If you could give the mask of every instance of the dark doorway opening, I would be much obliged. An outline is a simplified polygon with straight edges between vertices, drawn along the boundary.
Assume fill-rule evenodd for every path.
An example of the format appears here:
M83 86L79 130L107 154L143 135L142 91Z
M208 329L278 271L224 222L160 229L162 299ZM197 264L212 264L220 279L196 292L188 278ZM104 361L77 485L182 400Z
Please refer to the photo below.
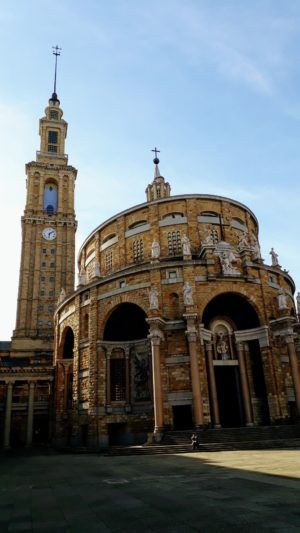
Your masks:
M127 444L127 434L126 432L127 428L127 424L125 423L110 423L112 424L108 424L108 429L109 445L123 445Z
M81 434L81 445L83 446L87 446L88 444L88 424L83 424L80 426Z
M220 419L221 427L239 427L244 425L243 412L243 408L238 367L236 366L215 366L215 375L217 390Z
M38 415L34 417L33 432L33 443L38 445L41 444L46 444L49 440L49 422L48 415L42 416L43 415L38 416Z
M192 413L191 405L176 405L178 406L173 406L173 429L176 430L184 430L191 429L193 428L193 424Z

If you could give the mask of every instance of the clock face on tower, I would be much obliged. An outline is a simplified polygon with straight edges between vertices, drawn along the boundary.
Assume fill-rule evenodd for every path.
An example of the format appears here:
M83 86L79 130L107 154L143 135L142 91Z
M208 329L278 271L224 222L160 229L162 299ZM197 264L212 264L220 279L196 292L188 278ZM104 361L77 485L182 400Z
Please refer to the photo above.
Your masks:
M48 227L43 230L42 234L44 238L45 239L51 241L49 240L54 240L56 237L56 230L54 228Z

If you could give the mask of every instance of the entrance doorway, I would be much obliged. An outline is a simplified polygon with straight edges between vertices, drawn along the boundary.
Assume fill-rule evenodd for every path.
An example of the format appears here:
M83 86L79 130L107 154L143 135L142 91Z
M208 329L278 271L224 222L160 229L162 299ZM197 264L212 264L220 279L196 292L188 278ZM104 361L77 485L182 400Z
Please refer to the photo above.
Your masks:
M219 410L221 427L239 427L244 425L243 410L239 373L238 366L214 366L217 391Z
M108 425L108 429L109 445L121 445L128 444L127 439L126 428L127 430L127 424L125 423L111 423L109 424Z
M192 413L191 405L178 405L172 407L173 411L173 429L176 430L184 430L191 429L193 428L193 424Z

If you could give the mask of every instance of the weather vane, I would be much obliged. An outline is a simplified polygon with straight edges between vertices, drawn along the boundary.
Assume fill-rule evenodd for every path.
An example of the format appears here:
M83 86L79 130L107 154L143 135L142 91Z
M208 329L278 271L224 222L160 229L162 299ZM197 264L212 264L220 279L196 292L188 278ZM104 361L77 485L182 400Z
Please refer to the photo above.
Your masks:
M55 67L54 84L54 94L56 94L56 87L57 69L57 57L60 56L60 51L61 53L62 48L59 48L57 44L54 48L54 46L52 47L53 51L53 55L55 55Z

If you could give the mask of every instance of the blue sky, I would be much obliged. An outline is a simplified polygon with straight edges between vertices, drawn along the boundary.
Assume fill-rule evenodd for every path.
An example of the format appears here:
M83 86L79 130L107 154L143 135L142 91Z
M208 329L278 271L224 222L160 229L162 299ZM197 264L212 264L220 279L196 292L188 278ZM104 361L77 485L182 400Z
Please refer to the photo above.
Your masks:
M15 324L21 237L20 222L26 198L24 164L35 158L35 151L39 149L38 122L52 92L54 59L50 48L57 43L62 49L58 70L57 91L69 127L66 147L70 163L79 169L76 190L76 211L79 224L77 235L78 248L90 231L102 221L125 208L145 200L145 188L153 177L152 147L160 147L160 170L172 187L172 194L197 193L219 194L237 199L250 207L259 219L262 253L266 263L270 263L269 251L273 245L283 267L290 271L300 291L299 219L300 121L300 2L296 0L206 0L84 0L59 0L55 3L42 0L0 0L0 30L1 60L0 111L1 208L0 212L2 259L0 269L1 296L6 308L5 316L1 316L0 339L9 339Z

